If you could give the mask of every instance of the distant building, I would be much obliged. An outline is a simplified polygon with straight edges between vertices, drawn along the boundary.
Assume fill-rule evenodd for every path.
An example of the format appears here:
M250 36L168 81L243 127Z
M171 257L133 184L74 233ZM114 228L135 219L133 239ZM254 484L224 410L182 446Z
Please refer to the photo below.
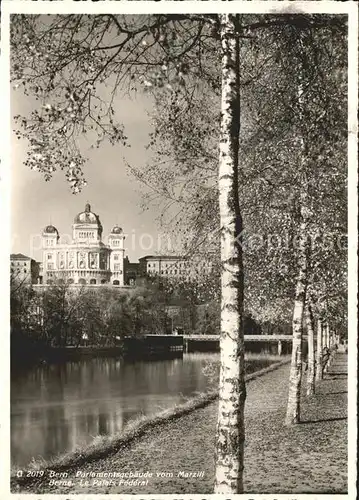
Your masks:
M124 260L124 284L130 286L135 286L137 282L138 283L140 276L140 263L131 263L128 258L127 255Z
M10 272L11 280L15 281L19 283L30 284L34 284L38 283L40 270L40 264L33 259L20 253L16 254L10 254Z
M125 237L122 229L116 224L109 234L106 245L102 240L103 229L99 216L91 211L91 206L87 203L84 211L77 214L72 225L72 239L70 243L61 242L59 232L55 226L51 224L45 227L42 233L42 262L38 263L22 254L11 254L11 268L12 276L16 276L29 284L50 285L54 284L87 285L133 286L145 284L147 276L182 277L205 275L210 273L212 269L212 263L204 259L187 258L170 255L148 255L140 258L138 263L131 263L125 255L124 243Z
M43 232L43 284L64 283L86 285L103 285L124 286L124 244L125 236L121 227L115 225L108 237L108 246L102 242L103 228L98 215L91 211L90 205L86 204L84 211L76 215L72 227L72 240L70 244L60 243L59 231L52 225L48 225Z
M166 278L187 277L192 274L194 275L203 274L209 274L212 269L212 263L201 259L190 259L178 256L170 256L160 255L156 256L152 255L148 255L139 259L139 263L140 275L143 276L147 275L149 276L158 275Z
M177 276L184 275L187 263L183 258L176 256L160 256L148 255L139 259L139 267L141 276L150 275L161 275L165 277L173 276Z

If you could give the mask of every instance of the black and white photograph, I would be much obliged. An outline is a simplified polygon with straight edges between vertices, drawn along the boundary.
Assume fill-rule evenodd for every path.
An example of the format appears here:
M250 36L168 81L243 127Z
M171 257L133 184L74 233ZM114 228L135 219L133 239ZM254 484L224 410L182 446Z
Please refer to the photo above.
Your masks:
M62 499L93 498L97 495L171 495L204 498L217 494L257 499L356 498L357 298L357 7L354 2L169 2L65 2L3 1L2 28L3 136L0 190L4 224L1 266L1 310L4 342L1 360L4 377L2 428L6 471L1 487L9 497L41 499L43 495L61 495Z

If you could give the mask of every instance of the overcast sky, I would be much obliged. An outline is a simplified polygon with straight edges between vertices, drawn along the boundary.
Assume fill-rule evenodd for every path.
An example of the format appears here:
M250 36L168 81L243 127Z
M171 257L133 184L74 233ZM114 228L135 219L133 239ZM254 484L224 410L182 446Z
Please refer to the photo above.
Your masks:
M99 215L104 229L103 236L107 235L116 223L129 235L126 241L127 254L132 262L144 255L153 253L157 250L158 226L156 219L157 214L154 208L143 212L140 207L141 201L140 185L127 171L123 160L124 156L132 165L143 165L149 157L149 152L145 150L151 128L146 110L150 108L149 99L139 94L133 98L121 101L121 115L131 147L111 146L105 142L99 149L89 150L84 154L90 158L84 173L88 184L79 195L72 195L63 173L58 171L50 182L45 182L41 173L32 171L23 163L26 155L27 141L17 140L14 134L12 141L12 195L11 212L12 252L25 254L39 260L42 252L38 249L42 229L50 222L55 225L61 234L71 234L71 225L76 214L84 209L85 203L90 202L92 211ZM27 112L30 107L29 98L23 96L20 90L13 90L12 95L12 116ZM151 236L154 243L151 247Z

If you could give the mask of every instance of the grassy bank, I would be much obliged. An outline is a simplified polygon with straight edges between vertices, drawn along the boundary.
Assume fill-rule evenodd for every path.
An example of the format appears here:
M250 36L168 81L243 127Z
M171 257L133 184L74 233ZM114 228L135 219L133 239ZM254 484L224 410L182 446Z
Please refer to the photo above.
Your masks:
M209 391L195 395L186 401L155 415L144 416L140 416L136 419L128 423L122 432L111 436L98 436L89 444L72 451L53 458L49 460L38 459L33 461L27 466L27 470L46 470L62 471L83 465L100 459L116 453L121 449L128 446L132 442L139 438L152 429L170 421L173 421L198 409L205 407L218 397L218 389L210 389ZM276 369L289 361L289 357L281 358L280 362L278 356L268 360L265 356L259 355L250 355L246 365L246 380L249 381ZM23 486L34 480L31 478L16 478L16 471L20 468L13 466L11 476L13 485Z

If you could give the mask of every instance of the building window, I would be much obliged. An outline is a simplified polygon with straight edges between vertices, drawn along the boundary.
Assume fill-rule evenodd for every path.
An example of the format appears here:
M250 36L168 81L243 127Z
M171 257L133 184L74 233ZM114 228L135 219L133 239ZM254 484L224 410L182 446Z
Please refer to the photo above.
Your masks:
M25 268L23 272L26 273L27 271Z
M106 279L102 279L101 282L101 284L106 284L107 282L107 280Z
M119 280L115 280L113 281L113 285L114 285L118 286L119 284Z
M119 260L119 255L117 254L114 255L114 259L115 261Z
M96 279L90 279L90 285L92 285L96 284Z
M52 259L52 254L47 254L47 259L50 260Z
M79 284L84 284L82 285L86 284L86 280L82 278L80 280L79 278L79 282L78 280Z

